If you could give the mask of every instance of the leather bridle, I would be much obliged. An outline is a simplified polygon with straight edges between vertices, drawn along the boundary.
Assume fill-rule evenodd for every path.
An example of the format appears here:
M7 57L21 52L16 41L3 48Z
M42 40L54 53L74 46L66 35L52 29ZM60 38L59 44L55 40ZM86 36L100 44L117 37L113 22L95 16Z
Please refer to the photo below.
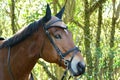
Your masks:
M8 47L8 53L7 60L8 70L11 80L15 80L14 76L11 69L10 62L10 53L11 47Z
M63 53L54 42L48 30L50 28L51 28L55 26L51 26L57 22L62 22L62 20L61 19L57 19L57 20L52 21L47 24L47 26L45 23L44 28L45 34L46 34L50 42L53 46L57 53L60 57L60 60L59 60L61 64L62 59L64 62L66 67L67 67L65 72L64 73L61 79L62 80L64 80L64 76L65 77L68 70L69 70L73 73L75 73L71 68L71 63L75 55L78 51L80 51L78 47L74 47L67 51L68 52ZM66 60L65 57L72 52L74 52L70 60ZM57 26L64 29L67 29L67 27L65 27Z

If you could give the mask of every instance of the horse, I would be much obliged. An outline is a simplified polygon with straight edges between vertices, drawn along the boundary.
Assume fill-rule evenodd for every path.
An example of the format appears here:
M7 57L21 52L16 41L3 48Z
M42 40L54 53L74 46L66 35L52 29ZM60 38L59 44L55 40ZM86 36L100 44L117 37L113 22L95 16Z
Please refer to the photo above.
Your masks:
M72 34L68 29L66 24L61 20L63 12L64 12L65 6L54 16L51 15L51 10L49 6L49 4L47 4L45 16L38 20L33 22L26 27L23 28L11 37L7 39L3 40L0 46L0 80L29 80L29 75L34 66L37 62L39 58L41 58L50 63L55 63L59 65L61 67L68 70L72 76L78 76L82 75L85 71L85 62L80 50L75 45L72 38Z

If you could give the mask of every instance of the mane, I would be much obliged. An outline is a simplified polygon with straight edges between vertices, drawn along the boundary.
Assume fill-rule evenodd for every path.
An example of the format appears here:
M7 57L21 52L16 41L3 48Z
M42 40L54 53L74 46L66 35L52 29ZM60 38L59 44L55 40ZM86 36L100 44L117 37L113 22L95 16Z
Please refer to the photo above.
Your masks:
M0 48L7 47L12 47L17 44L24 40L28 37L32 35L33 33L37 31L40 26L42 26L42 19L38 21L36 21L30 24L26 27L17 33L12 37L6 40L5 41L1 46L0 44Z

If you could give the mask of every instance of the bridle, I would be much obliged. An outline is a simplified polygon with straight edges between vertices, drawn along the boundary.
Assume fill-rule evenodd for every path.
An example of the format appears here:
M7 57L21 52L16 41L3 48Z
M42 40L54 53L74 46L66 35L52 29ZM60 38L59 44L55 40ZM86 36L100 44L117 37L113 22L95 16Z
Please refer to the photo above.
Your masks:
M45 33L47 36L50 42L56 51L59 56L60 56L60 60L59 60L61 64L62 59L64 62L66 67L67 67L61 79L62 80L64 80L64 76L65 77L68 70L71 70L74 74L74 72L71 68L71 63L75 55L78 51L80 51L78 47L71 48L71 49L64 53L62 52L54 42L51 36L50 35L49 31L47 30L50 28L55 26L51 26L57 22L62 22L62 20L60 19L56 19L58 20L54 20L50 22L49 23L44 25L44 29ZM65 57L72 52L74 52L74 53L71 58L70 60L66 60ZM63 27L59 26L60 28L67 29L67 27Z
M68 70L71 70L73 74L74 72L71 68L71 63L74 57L78 51L80 51L78 47L71 48L71 49L64 53L60 50L54 42L51 36L50 35L49 31L47 30L52 27L54 27L51 25L57 22L62 22L62 20L61 19L57 19L57 20L52 21L46 25L46 23L43 28L44 28L45 33L47 36L50 42L53 46L57 53L60 57L60 60L59 60L61 64L62 59L64 62L66 67L67 67L61 79L61 80L65 80L64 79L66 75ZM8 70L11 80L15 80L14 76L11 69L10 62L10 51L11 47L8 47L8 55L7 60ZM74 53L71 58L70 60L66 60L65 57L72 52L74 52ZM32 73L31 74L30 80L34 80ZM68 29L64 27L64 28L60 26L58 26L64 29Z

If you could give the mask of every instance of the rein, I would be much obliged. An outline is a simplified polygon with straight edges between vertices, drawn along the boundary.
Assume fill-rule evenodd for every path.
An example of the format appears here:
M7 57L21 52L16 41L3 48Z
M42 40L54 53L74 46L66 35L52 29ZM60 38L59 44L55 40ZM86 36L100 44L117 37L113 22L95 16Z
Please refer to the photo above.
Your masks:
M10 63L10 53L11 47L8 47L8 53L7 60L8 70L11 80L15 80L14 75L13 75ZM32 72L31 71L30 80L34 80Z
M10 60L10 47L8 47L8 55L7 60L8 70L11 80L15 80L14 76L11 69Z

